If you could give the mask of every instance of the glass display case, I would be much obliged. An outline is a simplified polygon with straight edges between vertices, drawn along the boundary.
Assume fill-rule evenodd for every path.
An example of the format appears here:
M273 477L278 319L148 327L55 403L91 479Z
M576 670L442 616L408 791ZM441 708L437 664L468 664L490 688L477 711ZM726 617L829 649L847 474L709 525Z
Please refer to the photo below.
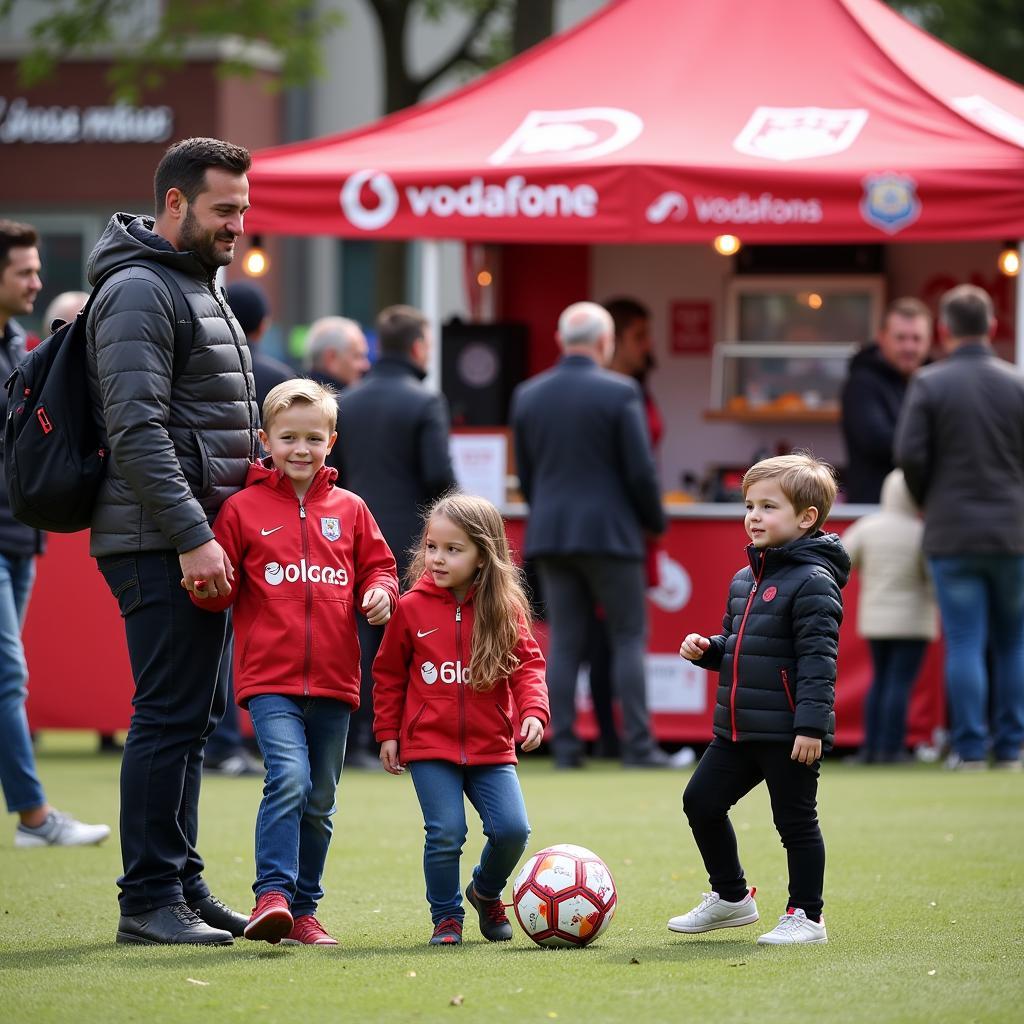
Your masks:
M858 347L855 343L844 344L772 343L743 343L716 345L712 363L711 404L707 418L752 422L789 421L818 422L838 421L840 393L847 374L849 360Z

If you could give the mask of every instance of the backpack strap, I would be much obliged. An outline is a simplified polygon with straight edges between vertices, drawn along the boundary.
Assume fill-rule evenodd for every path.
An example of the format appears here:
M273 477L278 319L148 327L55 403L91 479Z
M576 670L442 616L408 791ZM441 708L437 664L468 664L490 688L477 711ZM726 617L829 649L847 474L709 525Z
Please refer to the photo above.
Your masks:
M133 261L117 265L100 278L93 289L87 302L80 315L86 316L103 283L112 275L129 266L137 266L151 271L164 282L170 295L172 306L174 341L174 347L172 369L172 382L178 380L182 375L192 352L195 326L185 296L175 276L158 263L145 261Z

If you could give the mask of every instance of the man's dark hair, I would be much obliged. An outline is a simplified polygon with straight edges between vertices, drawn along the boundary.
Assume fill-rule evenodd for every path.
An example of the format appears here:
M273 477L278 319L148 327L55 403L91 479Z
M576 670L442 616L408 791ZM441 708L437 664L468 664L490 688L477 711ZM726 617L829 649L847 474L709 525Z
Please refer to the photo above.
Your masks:
M617 297L604 302L603 306L613 319L615 337L619 338L626 329L634 322L639 319L644 320L650 320L650 312L645 306L633 299L625 297Z
M219 139L197 137L182 140L169 147L160 162L154 176L155 211L158 218L165 210L165 198L169 188L178 188L190 204L206 189L206 170L215 167L236 175L245 174L251 168L251 155L247 149Z
M377 344L381 354L396 356L408 356L415 342L423 338L429 321L422 312L410 306L396 305L383 309L377 319Z
M9 262L10 250L16 248L32 248L38 245L38 233L35 228L27 224L4 219L0 219L0 273L4 270Z
M945 293L940 300L939 313L941 321L953 338L983 338L988 335L994 319L994 310L991 298L982 288L969 284L962 284Z

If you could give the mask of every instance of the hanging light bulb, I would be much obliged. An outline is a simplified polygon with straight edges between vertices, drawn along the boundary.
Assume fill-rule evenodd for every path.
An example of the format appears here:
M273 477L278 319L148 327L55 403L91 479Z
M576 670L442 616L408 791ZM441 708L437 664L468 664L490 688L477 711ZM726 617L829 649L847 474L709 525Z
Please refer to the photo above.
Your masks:
M1011 243L1006 243L998 258L998 267L1001 273L1009 277L1014 277L1018 275L1020 271L1021 262L1020 255L1017 248Z
M724 256L730 256L735 254L741 249L742 245L740 240L737 236L729 234L724 234L716 237L713 242L713 246L718 253Z
M254 235L251 245L243 260L243 270L250 277L260 277L268 272L270 265L270 260L262 245L262 239L260 235Z

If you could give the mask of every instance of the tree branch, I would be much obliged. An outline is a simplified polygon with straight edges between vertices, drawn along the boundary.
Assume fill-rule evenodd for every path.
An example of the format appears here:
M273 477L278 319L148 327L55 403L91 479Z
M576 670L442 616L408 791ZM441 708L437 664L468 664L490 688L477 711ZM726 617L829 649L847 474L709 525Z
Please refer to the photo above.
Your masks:
M489 0L489 2L481 6L460 41L449 55L438 63L432 70L414 80L417 93L421 94L427 88L454 67L461 62L474 59L472 52L474 45L488 20L498 10L501 0Z

